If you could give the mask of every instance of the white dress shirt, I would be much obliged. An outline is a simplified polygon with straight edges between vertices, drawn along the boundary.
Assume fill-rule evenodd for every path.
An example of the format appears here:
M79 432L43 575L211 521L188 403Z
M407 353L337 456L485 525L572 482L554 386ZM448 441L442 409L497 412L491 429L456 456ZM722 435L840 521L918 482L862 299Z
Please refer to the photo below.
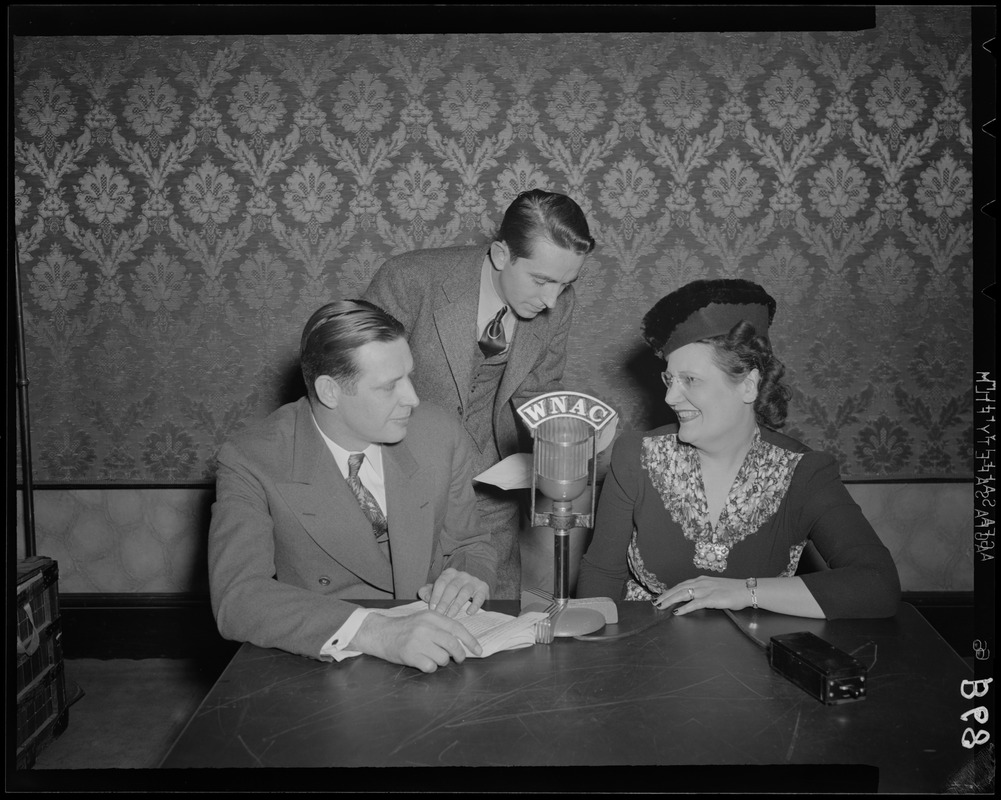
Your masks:
M507 305L500 296L494 284L494 268L488 254L484 259L481 269L480 286L477 317L477 340L481 337L485 329L501 308ZM517 320L516 315L511 307L501 320L505 332L506 340L509 344L512 340Z
M373 496L385 514L387 509L385 483L383 469L382 449L380 445L374 444L362 451L365 457L359 470L358 476L364 486ZM319 654L330 656L337 662L349 657L360 655L360 651L347 650L345 645L349 644L372 609L357 608L325 644ZM314 418L314 423L335 460L341 473L346 480L349 473L348 460L353 453L339 446L322 431Z

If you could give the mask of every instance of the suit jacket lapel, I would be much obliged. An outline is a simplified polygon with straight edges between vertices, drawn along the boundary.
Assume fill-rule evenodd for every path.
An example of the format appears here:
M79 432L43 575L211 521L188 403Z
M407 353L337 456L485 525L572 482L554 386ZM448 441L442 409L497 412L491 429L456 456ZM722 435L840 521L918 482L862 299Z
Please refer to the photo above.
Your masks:
M296 411L291 482L277 484L277 488L287 500L310 537L334 559L366 581L388 592L394 591L392 571L375 540L371 525L339 470L333 457L319 433L313 420L308 399L301 398Z
M441 284L443 303L434 310L434 318L441 345L457 388L458 395L465 405L470 386L476 337L476 326L479 297L479 278L484 252L474 261L458 262L451 276Z
M399 599L416 598L416 591L427 582L429 568L431 564L434 538L434 520L431 499L435 494L432 487L424 486L418 464L404 441L383 447L383 464L388 508L387 512L396 594Z
M475 353L476 323L479 299L479 287L480 269L485 250L481 256L477 248L476 255L463 262L457 261L450 277L441 284L443 303L433 312L442 348L449 365L458 393L463 405L467 402L471 381ZM518 320L514 341L493 408L495 417L515 393L530 373L540 352L545 348L549 329L550 315L546 313L529 320Z

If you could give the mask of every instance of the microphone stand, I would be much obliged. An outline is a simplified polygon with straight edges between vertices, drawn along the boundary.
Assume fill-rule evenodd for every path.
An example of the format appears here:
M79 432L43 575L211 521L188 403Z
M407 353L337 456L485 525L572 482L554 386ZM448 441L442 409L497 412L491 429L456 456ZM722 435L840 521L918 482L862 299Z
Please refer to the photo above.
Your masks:
M570 531L575 528L590 528L594 525L596 470L596 435L599 425L607 424L616 413L588 395L556 392L541 396L517 409L531 429L535 440L532 486L532 526L553 528L554 534L554 590L551 595L537 589L524 590L521 597L522 611L543 611L550 617L553 636L568 637L586 635L618 620L616 604L609 598L570 598ZM552 440L542 436L543 424L558 417L571 418L571 426L592 428L585 438L568 437L569 427L563 426L563 439L551 428ZM573 502L586 490L589 477L592 488L590 514L575 514L572 508ZM554 501L552 511L536 513L537 492ZM574 460L582 458L579 448L585 445L591 456L589 470L586 463L576 465Z
M535 588L522 591L522 611L547 611L551 621L553 636L570 637L592 633L607 625L618 621L616 604L609 598L570 598L570 529L593 526L594 510L594 495L592 491L592 513L587 515L575 514L572 510L572 500L555 500L551 512L535 513L533 500L533 526L551 527L554 532L554 590L551 595Z

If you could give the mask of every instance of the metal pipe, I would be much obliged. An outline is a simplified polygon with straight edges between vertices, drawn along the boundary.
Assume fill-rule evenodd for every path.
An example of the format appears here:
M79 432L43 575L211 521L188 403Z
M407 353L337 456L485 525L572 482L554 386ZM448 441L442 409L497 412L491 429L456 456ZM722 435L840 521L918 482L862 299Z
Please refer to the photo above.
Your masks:
M22 486L22 502L26 557L36 556L36 541L33 496L33 488L31 454L30 423L28 404L28 390L29 380L27 376L26 359L20 278L20 265L17 239L15 234L13 243L14 255L14 279L15 283L14 300L16 307L17 328L15 333L16 339L16 379L19 429L21 450Z

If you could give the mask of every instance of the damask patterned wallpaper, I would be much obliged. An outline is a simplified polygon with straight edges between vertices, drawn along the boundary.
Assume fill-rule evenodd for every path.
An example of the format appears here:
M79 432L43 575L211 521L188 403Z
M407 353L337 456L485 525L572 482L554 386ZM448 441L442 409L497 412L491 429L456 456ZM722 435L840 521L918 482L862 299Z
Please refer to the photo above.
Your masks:
M14 38L14 197L24 310L36 481L194 483L211 480L214 451L237 429L301 393L294 354L302 324L315 307L337 296L358 296L386 257L408 249L487 242L511 198L534 185L568 193L584 207L599 245L585 267L565 384L610 402L621 414L620 428L645 428L666 422L657 362L640 344L639 318L660 296L697 277L743 277L761 282L780 303L772 337L795 391L787 432L839 457L847 479L972 477L972 174L970 10L966 7L876 7L876 29L855 32L767 33L328 35Z

